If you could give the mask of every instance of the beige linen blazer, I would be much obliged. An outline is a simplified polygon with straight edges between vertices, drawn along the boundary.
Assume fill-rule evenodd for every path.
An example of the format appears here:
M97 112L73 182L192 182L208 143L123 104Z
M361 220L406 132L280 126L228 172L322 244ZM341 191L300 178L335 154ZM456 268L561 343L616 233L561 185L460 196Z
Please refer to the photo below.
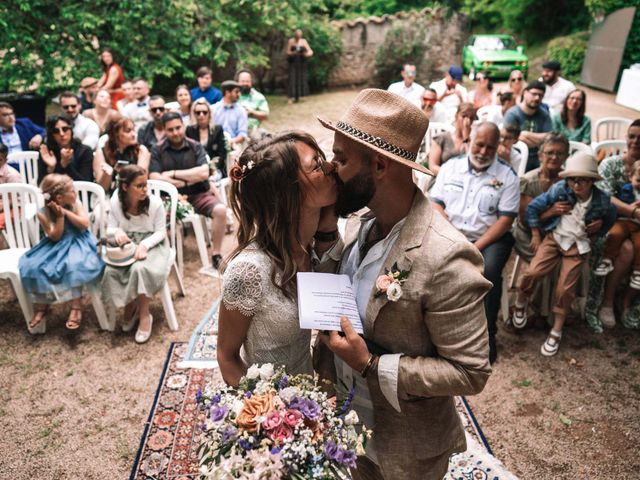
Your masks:
M380 390L377 375L369 375L367 379L374 407L375 424L373 430L380 467L385 479L423 479L431 459L447 452L466 450L464 433L452 396L477 394L483 389L491 371L488 355L488 338L483 299L492 284L483 277L483 257L469 241L435 210L422 192L416 189L413 205L397 240L384 263L381 276L397 262L398 268L410 272L402 287L403 294L397 302L389 301L385 295L375 296L376 288L372 289L363 324L372 325L366 337L392 353L403 353L399 363L398 394L401 412L397 412L385 398ZM348 228L342 258L346 258L357 237L357 228ZM337 271L340 262L329 262L321 267L325 271ZM326 358L317 358L319 364L326 365ZM321 356L329 351L320 348L317 353Z

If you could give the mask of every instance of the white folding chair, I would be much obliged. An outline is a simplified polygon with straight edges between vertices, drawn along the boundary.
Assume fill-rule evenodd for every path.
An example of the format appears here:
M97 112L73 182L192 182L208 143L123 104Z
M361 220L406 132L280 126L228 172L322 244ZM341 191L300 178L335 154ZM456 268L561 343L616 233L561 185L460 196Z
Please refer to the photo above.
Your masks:
M600 161L608 157L615 155L619 155L623 154L627 147L627 142L624 140L607 140L595 143L594 146L595 157Z
M8 163L17 163L19 172L23 178L24 182L30 185L37 187L38 175L38 165L39 153L35 151L25 151L23 152L15 152L8 155L7 159Z
M109 137L108 134L104 134L99 137L99 138L96 150L100 150L101 149L105 146L107 142Z
M627 130L632 121L622 117L603 117L596 122L595 129L595 142L601 142L607 140L620 140L625 138Z
M32 185L20 184L5 184L0 186L0 198L4 207L5 215L5 227L2 233L9 247L0 251L0 279L9 279L19 303L30 333L35 334L46 333L46 322L42 322L32 330L28 325L34 314L32 305L22 284L18 267L20 257L39 241L38 221L35 215L29 215L27 205L35 205L36 210L43 208L43 198L38 188Z
M524 141L519 141L514 144L514 148L518 150L521 154L521 161L518 167L518 171L517 173L520 178L526 173L526 167L528 162L529 150L528 146Z
M90 230L98 239L102 239L106 237L107 205L104 189L96 183L83 181L74 181L74 187L78 195L78 197L89 217L91 222Z
M594 153L591 147L588 145L584 143L575 141L569 141L570 148L569 149L569 156L570 156L579 151L583 151L592 154Z

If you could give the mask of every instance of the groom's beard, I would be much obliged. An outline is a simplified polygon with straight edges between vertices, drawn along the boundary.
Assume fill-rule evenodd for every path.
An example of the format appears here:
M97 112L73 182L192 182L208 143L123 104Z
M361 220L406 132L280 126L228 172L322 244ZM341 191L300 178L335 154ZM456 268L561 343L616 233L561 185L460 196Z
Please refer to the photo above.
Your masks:
M356 212L368 205L375 194L376 190L375 184L371 174L369 172L365 175L357 175L346 182L342 181L337 174L334 175L337 187L337 200L335 206L335 213L340 217L346 217L350 214Z

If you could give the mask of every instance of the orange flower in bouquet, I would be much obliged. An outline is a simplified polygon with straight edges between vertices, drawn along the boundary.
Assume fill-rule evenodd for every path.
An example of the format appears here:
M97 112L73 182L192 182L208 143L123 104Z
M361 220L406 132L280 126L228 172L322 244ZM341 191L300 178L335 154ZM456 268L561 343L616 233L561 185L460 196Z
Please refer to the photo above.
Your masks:
M273 409L273 405L274 397L272 393L261 395L253 395L249 398L244 398L244 406L240 412L236 420L239 427L251 432L257 431L257 424L256 417L265 416L269 411Z

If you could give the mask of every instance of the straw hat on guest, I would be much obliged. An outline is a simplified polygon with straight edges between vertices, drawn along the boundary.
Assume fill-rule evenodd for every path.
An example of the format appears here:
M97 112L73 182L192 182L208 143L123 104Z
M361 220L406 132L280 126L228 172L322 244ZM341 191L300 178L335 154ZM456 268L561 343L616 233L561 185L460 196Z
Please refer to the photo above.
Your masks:
M578 151L568 158L565 164L565 169L559 173L559 177L563 178L574 177L585 177L597 180L602 180L602 178L598 172L598 163L594 155L590 153L582 151Z

